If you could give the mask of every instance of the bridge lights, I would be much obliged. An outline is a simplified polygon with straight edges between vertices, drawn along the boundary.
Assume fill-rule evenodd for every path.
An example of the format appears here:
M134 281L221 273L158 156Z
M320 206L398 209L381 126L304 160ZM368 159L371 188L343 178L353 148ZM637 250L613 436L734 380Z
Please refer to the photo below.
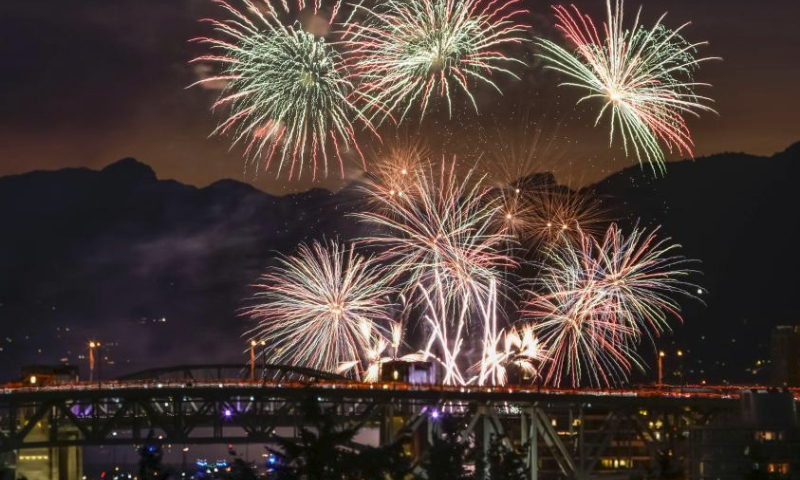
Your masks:
M228 408L223 410L223 416L225 419L229 419L232 418L233 414L232 410Z
M434 420L438 420L439 416L440 418L440 413L439 411L434 409L431 413L431 418Z

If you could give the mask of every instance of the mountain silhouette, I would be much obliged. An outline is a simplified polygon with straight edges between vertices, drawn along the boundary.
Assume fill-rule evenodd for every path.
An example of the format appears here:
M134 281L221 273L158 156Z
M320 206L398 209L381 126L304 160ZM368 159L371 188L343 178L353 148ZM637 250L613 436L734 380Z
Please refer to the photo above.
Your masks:
M591 188L596 192L613 199L624 213L622 222L629 227L638 220L641 226L661 226L660 232L682 246L681 254L702 261L696 266L704 274L693 278L703 289L703 305L698 302L684 302L685 325L675 328L675 344L689 350L697 373L696 379L743 381L768 380L765 369L752 373L758 361L768 366L770 330L777 325L800 325L800 307L793 297L800 286L796 273L800 265L796 252L800 226L798 184L800 176L800 142L771 157L761 157L738 153L727 153L669 164L665 177L655 178L647 170L633 167L614 174Z
M272 196L236 180L223 180L202 189L158 178L150 167L133 159L123 159L99 171L76 169L30 173L0 178L0 340L1 380L14 378L22 365L67 362L86 367L85 352L89 339L104 343L104 377L160 365L245 361L247 321L237 314L253 293L251 285L280 252L290 253L299 241L326 238L354 239L365 233L351 214L360 203L356 187L333 193L318 189L283 197ZM660 233L681 244L683 255L700 260L701 275L692 279L702 286L701 301L683 300L685 323L655 342L658 348L685 349L689 379L738 382L764 379L764 371L751 372L757 361L768 359L768 333L774 325L800 323L800 308L794 296L800 288L800 260L795 253L799 223L797 186L800 170L800 143L769 158L733 152L669 164L666 175L655 178L648 168L631 167L587 188L608 199L616 218L627 228L661 226ZM648 360L657 347L643 346L643 354Z
M105 367L108 374L154 365L243 360L244 341L240 337L247 327L236 314L252 291L249 287L278 252L290 252L299 240L337 235L337 229L351 226L341 214L333 225L329 213L341 208L339 200L328 191L318 190L282 197L271 196L242 183L225 180L200 189L175 182L157 180L151 168L132 159L124 159L98 172L85 169L70 169L0 178L0 297L0 320L3 330L0 339L0 356L6 366L0 374L4 378L13 378L22 364L67 361L85 366L83 346L90 340L102 341L109 359Z

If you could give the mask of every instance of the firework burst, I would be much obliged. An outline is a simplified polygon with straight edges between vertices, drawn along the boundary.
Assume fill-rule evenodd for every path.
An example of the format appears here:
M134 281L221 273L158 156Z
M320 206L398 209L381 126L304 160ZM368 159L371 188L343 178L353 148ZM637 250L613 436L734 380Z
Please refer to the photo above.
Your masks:
M418 285L428 286L442 284L449 301L456 299L468 303L474 294L479 293L485 296L491 281L501 281L503 270L517 265L505 249L509 239L505 235L496 233L492 226L500 210L499 204L491 198L479 179L473 183L472 171L460 180L456 174L454 161L449 166L443 162L438 174L430 164L416 172L411 189L404 195L392 195L384 186L374 184L367 187L367 193L378 208L356 216L377 228L378 234L365 240L369 243L384 249L384 259L393 264L397 274L408 276L407 291L415 291Z
M388 334L382 326L388 325L390 305L386 299L393 291L383 270L371 260L355 253L353 248L332 241L325 244L315 242L311 245L301 245L296 255L281 258L280 265L263 275L255 297L261 302L244 313L258 323L248 334L256 341L264 341L271 348L267 354L269 362L304 366L330 372L336 371L343 362L366 359L376 338L382 338Z
M540 378L540 373L543 363L547 361L547 355L535 334L533 326L525 325L521 329L513 328L507 331L503 330L498 332L491 328L484 334L483 355L480 363L473 366L471 370L479 372L472 380L480 386L488 385L501 386L509 383L509 370L515 369L530 381Z
M529 229L522 232L519 240L527 245L538 246L547 245L566 239L576 242L586 235L602 235L604 229L608 224L608 213L597 198L590 194L585 192L573 190L567 186L557 185L552 181L532 185L525 189L526 199L529 205L529 214L528 219Z
M508 237L511 242L509 249L522 244L536 226L534 222L535 212L529 196L518 185L493 189L492 194L498 201L500 207L494 219L495 229Z
M419 142L402 141L387 145L381 152L374 153L369 174L370 189L376 188L391 197L402 197L411 193L415 190L415 180L420 173L424 171L426 159L430 156L429 150ZM383 202L377 202L372 201L370 205L379 208ZM374 200L373 195L368 196Z
M635 349L644 337L651 339L669 328L669 318L681 319L679 305L671 296L676 294L691 297L690 291L696 288L683 279L692 272L686 268L689 261L672 253L678 246L669 243L668 239L657 240L656 232L649 233L636 229L626 238L613 223L601 240L584 234L578 244L567 241L546 248L541 274L536 281L537 289L523 311L534 322L534 330L551 358L544 379L558 387L566 376L574 388L584 381L597 386L610 386L626 381L633 366L642 367Z
M477 104L471 91L471 83L486 84L501 92L491 76L496 73L504 73L516 77L508 68L511 64L523 64L520 60L509 57L502 52L503 46L520 43L528 27L518 22L518 18L527 11L518 7L522 0L413 0L409 1L387 0L372 9L359 4L356 12L367 16L363 22L353 22L344 38L352 53L347 61L360 81L359 96L366 101L367 107L383 120L390 116L405 118L413 106L418 104L424 117L432 98L436 96L445 98L451 116L453 90L459 89L469 98L477 111Z
M552 174L530 177L511 186L493 189L492 194L497 200L500 206L494 221L495 229L507 235L515 245L520 245L531 251L538 251L543 247L564 240L579 241L582 236L602 234L607 221L607 212L598 199L587 193L573 190L568 187L555 184Z
M640 25L639 12L630 31L623 28L623 0L617 0L614 6L607 0L607 22L602 30L603 38L590 17L584 15L573 5L571 9L561 6L553 6L558 22L557 26L577 50L571 52L548 40L539 40L550 68L572 78L565 85L579 87L589 92L580 101L597 98L605 102L595 122L598 123L610 109L612 144L617 131L621 137L626 154L632 149L639 161L648 161L654 169L663 171L665 155L661 145L665 145L669 151L692 154L693 142L685 118L687 114L696 116L703 111L714 112L707 104L712 100L695 94L695 88L706 85L693 82L693 74L707 58L696 58L696 49L704 43L689 43L680 33L688 23L673 31L662 24L663 15L650 30Z
M215 30L217 38L203 37L195 40L210 47L211 52L192 61L222 65L221 74L200 80L199 84L225 82L226 86L212 109L226 108L230 115L215 129L214 134L233 136L233 144L246 144L245 157L258 164L262 159L266 170L276 157L278 161L277 176L287 169L289 179L300 176L309 167L314 178L320 169L326 177L329 170L329 156L337 157L342 178L344 174L342 154L351 148L360 154L355 136L355 122L371 128L370 122L352 103L354 87L343 70L341 57L325 39L303 29L299 22L286 26L280 17L290 10L285 0L276 8L271 0L255 3L243 0L241 9L223 0L214 0L228 15L227 20L205 19ZM312 5L315 18L321 14L319 0ZM306 0L299 0L298 9L307 9ZM333 8L331 21L341 5L338 1Z

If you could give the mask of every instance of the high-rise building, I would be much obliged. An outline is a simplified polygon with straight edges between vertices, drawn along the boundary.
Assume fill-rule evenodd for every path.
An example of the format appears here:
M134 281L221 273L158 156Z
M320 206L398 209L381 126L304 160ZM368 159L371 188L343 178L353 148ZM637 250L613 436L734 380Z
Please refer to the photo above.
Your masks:
M771 335L771 382L774 387L800 387L800 327L796 326L778 326L773 331Z

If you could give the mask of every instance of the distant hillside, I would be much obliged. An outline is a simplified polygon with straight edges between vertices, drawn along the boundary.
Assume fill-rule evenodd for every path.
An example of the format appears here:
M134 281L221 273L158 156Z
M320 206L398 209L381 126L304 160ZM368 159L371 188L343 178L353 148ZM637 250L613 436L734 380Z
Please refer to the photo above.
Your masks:
M99 171L71 169L0 178L0 358L4 366L0 378L12 378L22 364L67 361L85 366L85 344L92 338L106 343L113 366L105 365L107 376L161 364L244 361L245 342L240 338L247 324L235 314L251 291L249 287L278 251L288 252L304 239L339 236L346 239L359 236L358 224L346 215L357 203L350 188L336 194L320 190L276 198L237 181L226 180L201 189L158 179L148 166L127 158ZM686 304L686 327L676 328L675 337L663 340L666 347L674 340L691 350L689 357L710 381L722 378L743 381L745 368L766 355L768 326L800 322L800 308L794 296L800 289L800 263L795 246L800 221L797 179L800 168L800 144L770 158L731 153L671 164L663 179L637 167L622 171L589 188L611 199L626 224L640 217L644 225L663 225L662 231L684 245L687 256L703 259L701 284L710 292L702 297L708 305Z
M769 358L768 331L775 325L800 324L800 304L795 296L800 289L800 258L797 254L800 229L800 143L770 158L737 153L729 153L669 164L667 174L661 178L653 178L648 169L630 168L612 175L591 188L598 193L612 197L629 225L641 217L641 225L662 226L661 232L682 245L685 256L703 261L698 267L704 274L696 279L708 292L701 296L707 305L685 302L685 326L674 331L677 344L691 349L690 357L701 361L696 370L704 369L709 380L724 378L743 382L754 377L752 373L745 373L745 369L754 367L757 360Z
M32 173L0 179L0 295L2 331L0 335L0 358L5 363L0 378L13 376L23 363L52 363L64 359L85 366L83 346L92 338L105 342L116 372L159 364L244 360L239 353L246 348L240 337L245 327L237 315L250 286L277 251L290 251L298 241L323 235L336 236L338 228L353 224L342 219L340 200L323 189L284 197L273 197L240 182L224 180L201 190L171 181L158 181L150 167L128 158L99 171L79 169Z

